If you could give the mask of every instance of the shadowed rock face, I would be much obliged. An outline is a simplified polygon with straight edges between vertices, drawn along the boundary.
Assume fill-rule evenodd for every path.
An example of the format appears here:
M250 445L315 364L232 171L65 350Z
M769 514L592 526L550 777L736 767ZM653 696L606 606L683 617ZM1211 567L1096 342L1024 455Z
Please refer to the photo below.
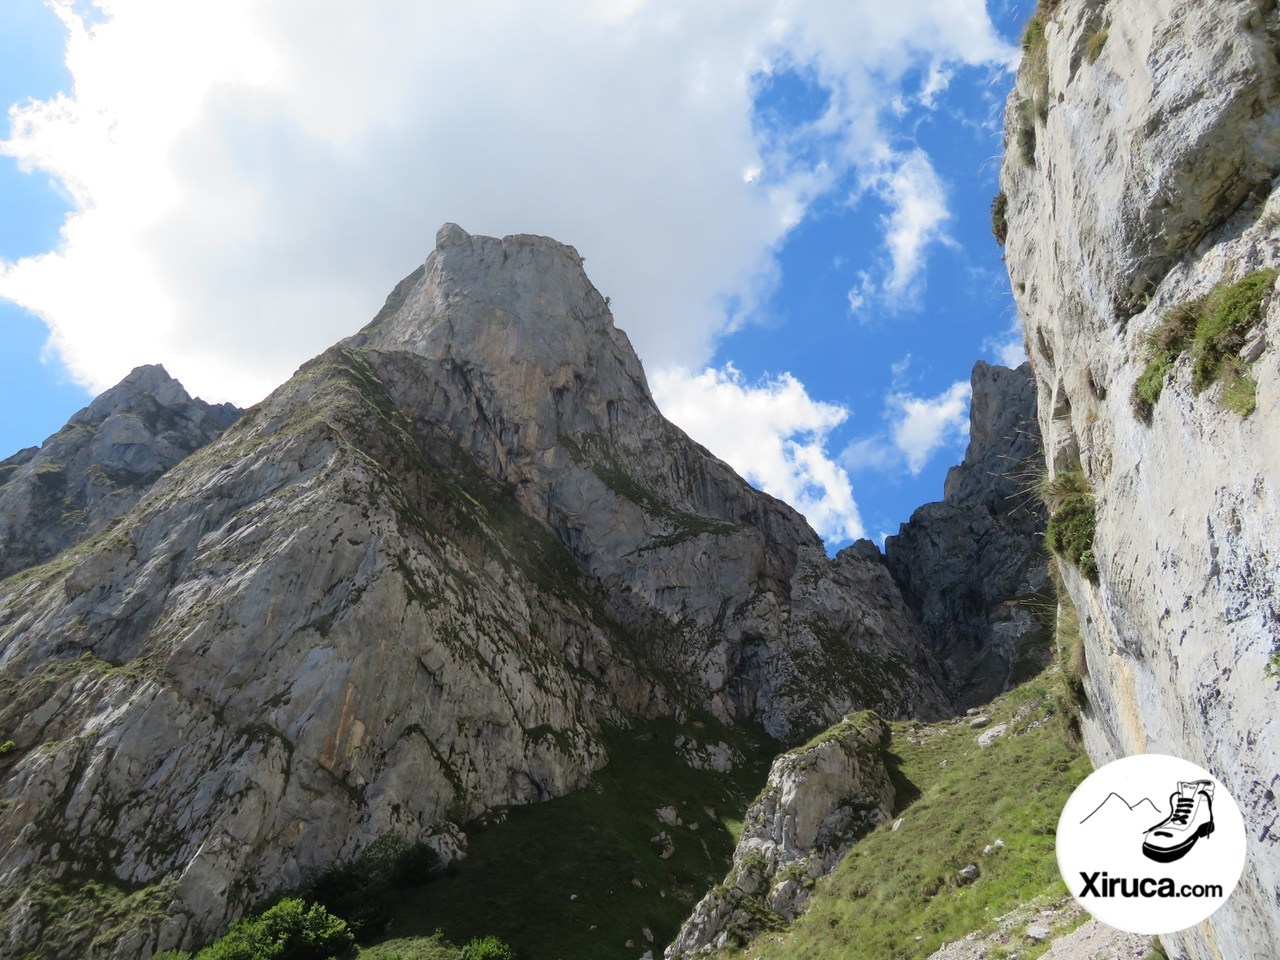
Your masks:
M241 413L231 404L212 405L193 398L160 365L141 366L74 416L39 448L28 448L0 463L0 579L53 558L59 551L92 535L129 510L152 482L184 457L217 438Z
M1023 64L1006 112L1006 154L1000 181L1007 198L1007 263L1033 362L1046 455L1052 473L1079 468L1094 496L1096 581L1062 562L1063 581L1079 615L1088 669L1081 727L1094 763L1141 752L1172 753L1205 767L1226 785L1240 804L1251 846L1240 884L1223 908L1194 928L1163 938L1170 954L1192 958L1270 956L1280 940L1280 835L1276 830L1275 786L1280 754L1276 683L1267 666L1280 637L1277 540L1280 483L1280 299L1267 290L1253 335L1225 352L1256 384L1256 409L1244 418L1225 404L1222 384L1195 389L1192 357L1184 353L1163 373L1161 394L1145 413L1130 399L1150 357L1148 338L1167 318L1223 281L1238 281L1254 270L1280 267L1277 237L1280 161L1280 13L1275 4L1225 0L1202 3L1110 0L1059 4L1046 24L1044 54Z
M653 404L639 363L571 248L542 237L482 238L447 224L428 260L401 283L365 330L312 361L222 436L166 473L118 523L42 565L0 583L0 738L15 741L0 768L0 884L22 895L1 903L9 948L42 942L34 896L55 877L106 876L153 891L155 915L102 955L120 957L204 940L270 891L295 885L307 871L351 856L389 831L457 855L460 824L493 806L542 800L581 787L605 761L601 726L705 711L728 723L759 723L779 740L794 741L857 707L931 719L951 710L926 643L882 563L850 550L831 560L798 513L749 486L663 418Z
M1046 664L1053 604L1043 541L1045 516L1035 488L1042 466L1039 425L1036 419L1036 388L1029 363L1013 370L980 362L973 368L969 445L963 463L949 470L942 501L921 506L885 545L885 561L906 600L928 632L934 653L944 669L947 687L959 708L984 703Z

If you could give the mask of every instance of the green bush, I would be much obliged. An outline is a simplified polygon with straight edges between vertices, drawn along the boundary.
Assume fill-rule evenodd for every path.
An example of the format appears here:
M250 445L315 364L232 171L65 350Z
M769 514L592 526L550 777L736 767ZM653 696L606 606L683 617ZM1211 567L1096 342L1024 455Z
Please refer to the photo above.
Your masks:
M515 955L511 947L495 936L490 935L483 938L474 938L462 948L461 960L514 960Z
M0 744L0 756L10 753L16 749L16 743L12 740L7 740Z
M1076 565L1084 576L1093 581L1098 580L1098 570L1093 551L1093 543L1096 525L1096 509L1092 493L1076 493L1066 497L1050 515L1046 530L1046 542L1055 553Z
M289 898L281 901L259 916L238 921L225 936L197 954L196 960L342 960L354 955L354 938L346 923L318 904L308 904L296 898Z
M1193 385L1197 391L1202 390L1233 372L1237 372L1238 355L1247 335L1261 318L1261 303L1271 289L1280 270L1255 270L1236 283L1218 285L1203 302L1203 308L1197 321L1193 349Z

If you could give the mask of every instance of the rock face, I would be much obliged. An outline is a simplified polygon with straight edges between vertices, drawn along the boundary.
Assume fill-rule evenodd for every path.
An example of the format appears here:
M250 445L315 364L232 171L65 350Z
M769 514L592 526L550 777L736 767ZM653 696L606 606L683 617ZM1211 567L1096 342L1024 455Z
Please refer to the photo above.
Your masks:
M1280 170L1280 16L1274 4L1226 0L1197 4L1113 0L1062 3L1045 16L1044 41L1029 48L1006 114L1007 262L1034 363L1047 459L1056 477L1080 470L1096 511L1091 550L1097 577L1062 562L1065 584L1080 617L1088 669L1083 729L1094 762L1145 751L1175 754L1201 764L1226 783L1243 810L1250 846L1243 879L1228 903L1203 925L1165 939L1172 954L1193 958L1271 956L1280 937L1280 858L1275 792L1280 761L1280 730L1274 722L1278 685L1268 666L1280 638L1277 539L1280 493L1280 297L1262 296L1259 325L1247 339L1223 348L1224 361L1256 382L1256 410L1242 418L1219 383L1197 391L1196 347L1153 373L1164 390L1145 409L1131 399L1152 355L1151 334L1222 281L1237 281L1259 268L1280 266L1276 177Z
M684 960L708 946L718 949L730 942L742 943L771 925L791 920L806 909L814 880L828 874L859 838L889 818L896 794L885 765L883 751L890 737L887 725L872 712L850 716L808 745L775 759L762 794L747 811L731 870L724 883L704 896L665 953L667 960Z
M5 952L41 949L118 958L203 942L260 899L393 833L456 856L459 825L492 807L541 800L581 787L604 762L601 726L707 710L726 722L755 723L791 742L859 707L929 719L950 711L926 643L883 565L851 550L829 560L819 539L791 508L753 489L658 414L640 366L571 248L539 237L481 238L446 225L428 259L395 289L380 314L359 334L313 361L227 432L167 472L120 521L52 560L0 582L0 738L16 745L0 757L0 886ZM80 889L89 876L156 905L124 941L51 943L46 892Z
M192 398L161 366L141 366L74 416L39 448L28 448L0 463L0 579L49 560L66 547L96 533L136 504L148 486L180 460L218 437L242 412L231 404L213 405Z
M1036 417L1036 388L1029 363L1013 370L979 361L973 371L969 445L963 462L949 471L942 501L923 505L885 544L885 562L908 603L930 635L933 652L944 668L950 693L959 708L985 703L1045 665L1053 607L1047 554L1043 547L1044 511L1035 489L1041 465L1040 429Z

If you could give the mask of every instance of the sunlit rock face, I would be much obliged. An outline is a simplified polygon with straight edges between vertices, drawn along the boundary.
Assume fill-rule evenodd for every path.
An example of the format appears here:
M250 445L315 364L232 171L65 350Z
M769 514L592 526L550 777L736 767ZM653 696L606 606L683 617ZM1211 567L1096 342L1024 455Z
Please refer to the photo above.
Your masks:
M1280 70L1276 55L1280 16L1271 2L1180 3L1112 0L1055 4L1045 19L1044 41L1029 48L1006 112L1006 154L1001 181L1007 200L1007 261L1035 372L1046 455L1054 476L1080 467L1096 501L1095 582L1070 563L1061 565L1085 635L1088 671L1083 731L1094 762L1143 751L1171 753L1204 765L1231 789L1244 813L1251 845L1241 886L1225 906L1201 926L1166 939L1184 957L1270 956L1280 938L1280 858L1275 828L1280 732L1274 722L1278 692L1267 664L1277 644L1280 507L1280 299L1263 290L1255 329L1225 350L1225 361L1256 383L1256 408L1247 416L1219 382L1197 388L1195 346L1175 357L1149 410L1134 401L1135 384L1149 367L1151 334L1182 307L1258 269L1279 266Z

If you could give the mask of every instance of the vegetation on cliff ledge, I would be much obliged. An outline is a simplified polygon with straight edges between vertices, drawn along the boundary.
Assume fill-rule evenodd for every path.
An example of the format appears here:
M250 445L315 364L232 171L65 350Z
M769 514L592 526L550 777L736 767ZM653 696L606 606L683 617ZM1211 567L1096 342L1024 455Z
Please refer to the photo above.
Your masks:
M1082 470L1077 468L1060 470L1044 479L1040 486L1040 493L1050 511L1045 534L1046 543L1054 553L1075 565L1085 577L1092 581L1098 581L1098 570L1093 545L1096 529L1096 507L1092 490Z
M1249 362L1240 354L1249 335L1261 320L1264 300L1273 287L1280 270L1262 269L1253 271L1237 281L1223 280L1203 297L1173 307L1145 337L1146 365L1134 384L1131 401L1135 414L1148 423L1169 374L1184 354L1189 354L1192 361L1192 387L1198 394L1216 384L1221 384L1220 403L1244 418L1252 413L1256 405L1256 383L1249 373Z

